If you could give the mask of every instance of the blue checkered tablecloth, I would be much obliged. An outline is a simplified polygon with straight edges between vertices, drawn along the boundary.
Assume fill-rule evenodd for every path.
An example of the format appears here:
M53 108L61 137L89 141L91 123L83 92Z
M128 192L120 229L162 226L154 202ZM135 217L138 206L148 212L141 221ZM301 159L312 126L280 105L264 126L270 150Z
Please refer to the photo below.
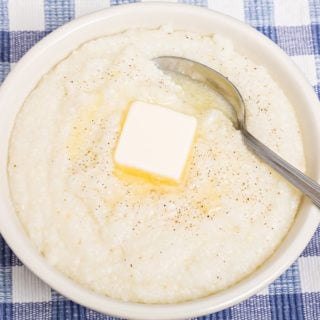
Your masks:
M228 14L249 24L270 38L291 56L293 61L302 69L320 99L320 0L182 0L181 2L207 7ZM320 319L320 229L319 229L297 261L283 275L257 295L233 307L198 319L271 320L298 320L302 319L313 320ZM106 7L135 1L127 0L0 0L0 83L28 49L52 30L77 17ZM24 267L7 245L0 234L0 320L77 319L116 319L98 313L70 301L50 288Z

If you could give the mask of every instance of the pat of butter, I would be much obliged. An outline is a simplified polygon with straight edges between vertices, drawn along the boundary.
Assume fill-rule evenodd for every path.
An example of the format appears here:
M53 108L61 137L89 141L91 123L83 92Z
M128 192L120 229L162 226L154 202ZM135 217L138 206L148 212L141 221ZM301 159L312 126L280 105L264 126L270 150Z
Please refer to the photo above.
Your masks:
M194 139L197 123L196 118L182 113L177 112L161 106L137 101L131 105L124 124L115 152L114 159L117 164L126 168L141 171L145 173L172 180L177 182L181 179Z

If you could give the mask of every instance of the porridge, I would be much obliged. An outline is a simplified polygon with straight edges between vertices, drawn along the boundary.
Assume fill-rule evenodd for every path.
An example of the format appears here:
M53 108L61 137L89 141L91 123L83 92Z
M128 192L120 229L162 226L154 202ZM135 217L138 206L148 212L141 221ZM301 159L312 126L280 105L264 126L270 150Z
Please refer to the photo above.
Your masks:
M297 121L292 107L284 94L265 69L236 52L229 40L217 35L206 35L172 30L166 26L156 30L132 30L91 41L81 46L46 74L26 100L17 117L11 140L8 171L13 202L17 213L27 233L38 250L50 264L78 283L99 293L121 300L148 303L174 303L203 297L233 285L252 272L272 254L290 228L300 201L300 194L276 173L251 153L243 143L240 132L235 129L228 117L228 107L220 96L201 85L163 72L157 68L152 58L165 55L181 56L201 62L224 74L238 87L246 102L249 130L280 155L302 170L304 166L303 148ZM197 118L197 130L183 179L177 184L155 181L142 175L125 172L115 166L113 156L128 107L135 101L156 104Z

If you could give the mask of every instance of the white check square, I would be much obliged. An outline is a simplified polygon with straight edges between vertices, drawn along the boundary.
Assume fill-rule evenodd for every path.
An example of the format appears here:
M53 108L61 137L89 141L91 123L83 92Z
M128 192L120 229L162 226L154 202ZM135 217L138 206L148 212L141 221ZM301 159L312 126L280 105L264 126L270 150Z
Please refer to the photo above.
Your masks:
M16 0L14 1L8 1L8 5L9 19L10 24L9 25L10 31L42 31L45 29L45 25L44 6L43 1L39 0L32 1L20 0Z
M30 271L30 270L23 266L13 266L12 269L12 302L15 303L41 302L51 301L51 291L50 287L43 282Z

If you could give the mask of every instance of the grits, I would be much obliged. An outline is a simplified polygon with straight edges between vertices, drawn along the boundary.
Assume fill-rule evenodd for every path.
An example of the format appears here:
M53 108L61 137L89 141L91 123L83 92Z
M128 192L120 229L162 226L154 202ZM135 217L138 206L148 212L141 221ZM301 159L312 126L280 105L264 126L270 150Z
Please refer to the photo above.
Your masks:
M161 72L152 61L153 57L164 55L178 55L207 64L227 76L238 87L244 98L248 112L248 126L251 132L295 166L304 169L304 154L298 125L292 107L284 94L265 69L237 53L230 42L218 35L213 36L173 30L166 26L156 30L132 30L91 41L83 45L44 76L26 100L17 118L11 141L8 169L13 202L17 213L29 236L39 251L50 264L75 281L99 293L121 300L149 303L174 303L202 297L231 286L252 272L270 256L286 234L293 220L301 197L289 184L247 150L239 133L228 118L224 100L200 85ZM116 170L113 161L113 153L128 105L136 100L159 104L198 118L198 132L183 183L176 185L159 183Z

